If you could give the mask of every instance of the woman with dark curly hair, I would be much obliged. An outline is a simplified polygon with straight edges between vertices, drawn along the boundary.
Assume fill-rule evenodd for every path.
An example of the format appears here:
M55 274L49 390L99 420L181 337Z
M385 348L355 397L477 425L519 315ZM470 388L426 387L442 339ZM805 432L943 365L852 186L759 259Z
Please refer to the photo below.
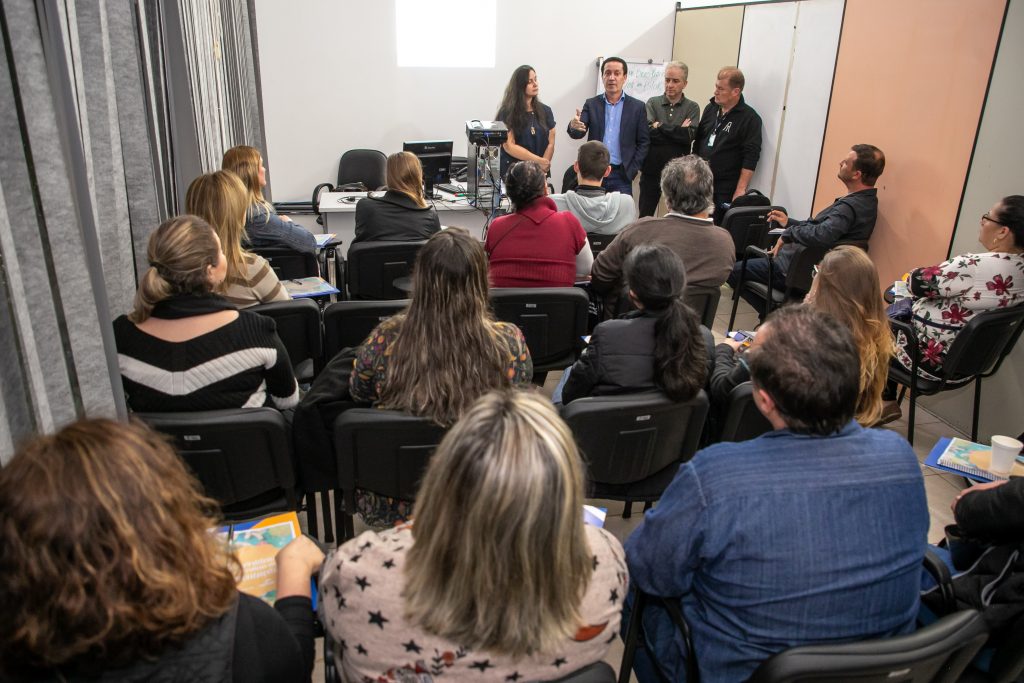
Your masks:
M584 230L578 219L568 211L558 211L554 202L548 197L546 176L540 165L533 161L515 162L509 169L506 180L507 193L515 213L495 219L487 232L485 248L489 258L492 285L496 287L571 287L577 279L589 276L593 255Z
M0 679L7 680L149 680L156 675L162 681L309 681L313 657L313 626L309 579L324 557L308 538L300 538L278 553L278 599L274 608L236 590L237 561L211 529L217 525L215 502L201 495L198 485L163 438L142 425L90 419L70 425L54 435L37 437L24 446L0 473L0 599L6 613L0 621Z

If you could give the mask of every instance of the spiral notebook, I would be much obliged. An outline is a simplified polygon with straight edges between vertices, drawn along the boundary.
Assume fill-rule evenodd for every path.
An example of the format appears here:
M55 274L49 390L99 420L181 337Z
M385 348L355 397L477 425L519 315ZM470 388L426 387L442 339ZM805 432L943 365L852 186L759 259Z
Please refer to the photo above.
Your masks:
M994 474L987 469L991 461L991 447L959 438L940 438L924 463L933 468L961 474L974 480L986 482L1007 479L1007 477ZM1018 459L1010 473L1014 476L1024 475L1024 464Z

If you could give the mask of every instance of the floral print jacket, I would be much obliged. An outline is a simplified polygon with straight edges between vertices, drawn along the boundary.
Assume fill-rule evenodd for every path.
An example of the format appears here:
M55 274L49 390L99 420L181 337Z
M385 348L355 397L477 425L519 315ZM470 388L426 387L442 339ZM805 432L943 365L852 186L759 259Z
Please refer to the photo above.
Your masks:
M997 253L989 252L956 256L938 265L914 270L911 274L909 286L913 300L913 322L920 346L919 374L926 379L938 380L947 351L959 332L976 314L1001 307L1013 306L1024 302L1024 254ZM897 360L909 370L911 366L911 359L907 352L907 340L904 334L898 334Z

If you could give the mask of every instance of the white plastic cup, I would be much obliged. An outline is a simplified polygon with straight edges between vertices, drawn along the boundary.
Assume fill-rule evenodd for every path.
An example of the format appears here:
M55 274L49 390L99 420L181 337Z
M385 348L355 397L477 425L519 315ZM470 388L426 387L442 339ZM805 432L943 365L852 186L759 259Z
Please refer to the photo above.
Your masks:
M991 440L992 452L990 470L992 473L1004 477L1009 475L1017 456L1024 447L1020 440L1007 436L996 435Z

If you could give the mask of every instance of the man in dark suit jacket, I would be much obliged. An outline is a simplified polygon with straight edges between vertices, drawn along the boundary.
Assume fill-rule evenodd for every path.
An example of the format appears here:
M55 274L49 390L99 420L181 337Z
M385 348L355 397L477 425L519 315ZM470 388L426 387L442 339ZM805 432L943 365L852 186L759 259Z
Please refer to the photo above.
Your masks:
M606 93L588 99L568 125L567 132L573 139L580 139L586 134L589 140L600 140L609 148L612 171L601 184L609 191L617 191L627 195L632 194L632 182L641 168L650 143L649 133L644 102L625 94L623 88L627 78L628 67L623 59L609 56L602 65L602 76Z

